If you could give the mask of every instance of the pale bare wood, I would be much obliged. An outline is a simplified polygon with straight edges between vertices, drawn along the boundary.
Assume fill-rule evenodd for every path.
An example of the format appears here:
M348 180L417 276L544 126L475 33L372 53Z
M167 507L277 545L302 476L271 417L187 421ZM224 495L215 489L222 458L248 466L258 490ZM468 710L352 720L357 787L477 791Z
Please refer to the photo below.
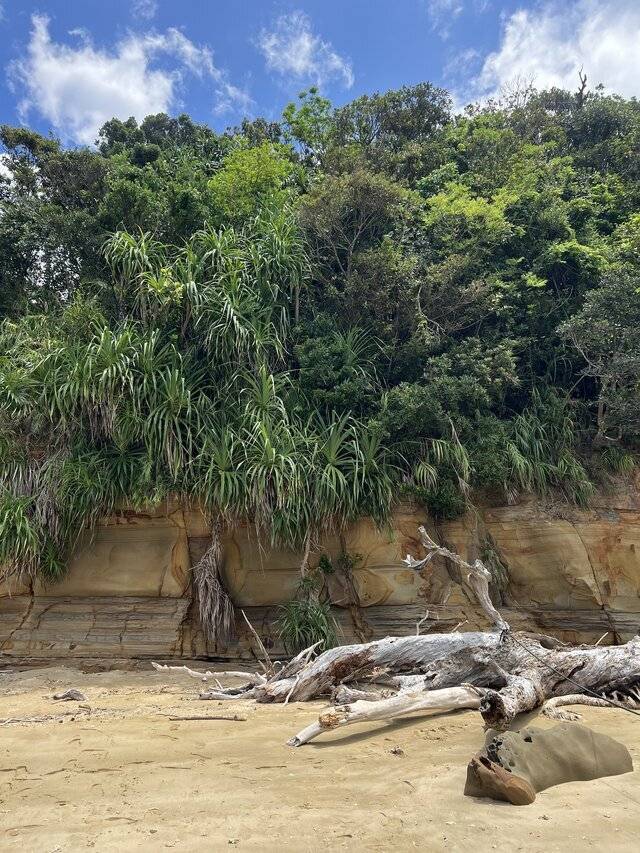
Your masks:
M506 729L519 714L535 709L543 703L545 698L545 693L539 673L534 671L529 671L524 675L507 675L506 685L498 690L486 690L479 708L486 725L492 728Z
M265 671L265 674L270 675L274 673L274 665L261 639L248 618L244 610L241 610L242 615L250 631L256 640L260 651L263 656L264 660L259 662Z
M246 671L227 671L213 672L208 670L205 672L194 670L184 665L179 666L175 665L165 665L152 661L151 664L156 671L170 671L178 673L184 673L192 678L196 678L204 682L213 679L217 681L221 678L239 678L256 683L264 683L265 677L259 673L254 673Z
M574 712L558 710L562 707L572 705L592 707L612 707L610 699L581 694L570 694L565 696L553 697L547 700L542 709L542 713L549 718L567 721L575 721L581 718L580 714ZM622 705L631 709L636 709L640 707L640 696L636 695L636 699L632 696L620 696L614 701L618 701Z
M476 709L480 707L481 691L469 686L462 686L428 692L423 690L402 692L392 697L375 701L356 701L347 705L337 706L322 714L317 721L308 726L288 741L288 745L298 747L309 742L320 734L355 723L393 719L417 712L431 710L443 710L447 711L464 708Z
M170 721L246 721L248 717L236 715L191 715L179 716L163 715L168 717Z
M491 574L482 561L476 559L473 564L467 562L457 554L444 547L437 544L428 534L425 527L421 525L417 530L422 544L428 552L427 556L423 559L418 561L408 554L404 562L411 568L415 570L421 569L437 556L444 557L459 566L465 574L467 582L472 589L481 607L493 625L500 630L509 630L509 625L500 614L491 601L489 594L489 583L491 579Z

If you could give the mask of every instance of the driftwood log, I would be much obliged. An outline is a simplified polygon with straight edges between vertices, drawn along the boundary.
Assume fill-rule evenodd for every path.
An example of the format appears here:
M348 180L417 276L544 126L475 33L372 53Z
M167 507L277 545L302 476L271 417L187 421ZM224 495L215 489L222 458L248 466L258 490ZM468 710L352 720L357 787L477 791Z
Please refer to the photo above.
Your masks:
M353 723L397 718L414 712L430 710L478 709L486 726L500 730L507 729L518 715L542 706L545 714L561 719L577 719L577 715L557 710L563 704L613 705L634 710L640 699L640 636L623 645L570 647L551 637L512 631L493 603L489 594L490 572L479 559L472 564L434 542L423 527L418 528L421 542L427 553L421 561L408 556L404 563L416 570L424 569L436 555L457 563L492 626L492 630L389 637L373 642L331 648L314 658L315 646L307 649L285 664L263 662L264 674L228 673L244 681L236 686L224 688L221 684L200 694L201 699L252 699L260 703L283 703L333 697L333 706L289 741L291 746L301 746L324 732ZM200 674L203 678L217 677L215 673ZM259 644L259 654L266 654Z

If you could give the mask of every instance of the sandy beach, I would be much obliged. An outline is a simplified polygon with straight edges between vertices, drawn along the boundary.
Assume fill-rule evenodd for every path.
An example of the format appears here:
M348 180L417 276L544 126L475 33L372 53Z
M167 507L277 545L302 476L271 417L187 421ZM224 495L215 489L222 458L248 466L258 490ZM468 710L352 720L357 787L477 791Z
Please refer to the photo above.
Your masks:
M323 705L318 702L281 706L197 701L199 682L186 676L169 676L151 671L84 673L66 667L0 673L0 850L40 853L94 849L101 851L213 850L308 851L351 849L361 851L412 850L508 851L634 850L640 831L640 718L616 709L584 709L583 722L626 743L637 767L633 774L559 786L539 794L533 806L520 807L463 797L467 761L484 741L480 717L474 712L413 717L392 724L372 723L337 731L295 751L285 741L312 719ZM74 687L86 696L85 702L55 703L52 693ZM169 718L199 714L247 717L236 721L178 721ZM535 723L547 727L554 723L540 717Z

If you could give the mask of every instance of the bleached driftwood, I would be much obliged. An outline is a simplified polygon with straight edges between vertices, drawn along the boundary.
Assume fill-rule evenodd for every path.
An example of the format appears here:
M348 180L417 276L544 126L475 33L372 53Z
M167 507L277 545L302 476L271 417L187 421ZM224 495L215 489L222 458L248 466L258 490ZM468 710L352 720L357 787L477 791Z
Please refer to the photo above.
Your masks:
M428 552L426 557L421 560L417 561L408 554L404 561L412 569L419 570L429 563L437 556L444 557L459 566L465 574L467 582L472 589L479 603L492 625L501 630L509 630L509 626L494 606L489 595L489 584L492 575L480 559L471 564L464 560L457 554L444 547L437 544L429 535L424 526L419 526L418 533L422 544Z
M640 679L640 638L636 637L626 645L614 647L546 648L540 640L518 634L478 633L402 638L391 638L361 647L347 647L353 667L348 673L346 654L322 655L310 666L314 671L299 681L315 685L326 684L322 677L337 672L346 683L355 675L361 677L367 656L376 661L384 656L387 668L392 671L412 664L425 672L393 697L370 700L358 690L357 698L322 714L318 722L299 733L289 743L299 746L321 733L335 727L372 719L392 719L398 715L437 706L430 704L451 690L464 690L454 695L469 703L451 706L478 708L486 725L499 729L507 728L518 714L535 709L551 699L550 713L564 702L558 701L565 695L575 700L576 689L591 690L609 697L601 703L630 705L630 700L617 701L632 690L629 672L637 684ZM452 640L449 653L429 660L434 646L443 647L447 638ZM277 690L277 686L266 684L256 690L269 688L271 697ZM390 649L395 649L399 654L392 660ZM366 708L372 709L373 716L367 716ZM474 690L473 697L466 690Z
M319 720L308 726L288 741L288 745L298 747L303 745L323 733L352 723L394 719L417 711L436 710L448 711L463 708L479 708L481 700L481 692L472 687L461 686L447 689L427 691L423 690L402 692L390 698L377 701L356 701L349 705L337 706L320 715Z
M152 661L151 664L156 671L170 671L178 673L184 673L189 676L205 682L212 679L217 680L224 678L239 678L258 683L262 683L267 679L262 674L245 671L225 671L213 672L208 670L205 672L194 670L184 665L165 665Z
M611 707L611 702L609 698L598 698L594 696L582 694L570 694L565 696L558 696L548 699L543 706L542 713L549 718L567 721L575 721L580 719L581 715L574 712L557 710L564 706ZM626 696L618 690L613 691L611 697L617 704L632 710L640 708L640 689L632 688Z
M233 715L196 715L174 716L169 715L169 720L174 721L246 721L247 717L235 714Z
M296 683L296 677L309 663L311 657L321 641L319 641L301 652L286 664L272 663L268 657L268 666L271 671L271 676L261 676L261 680L253 685L249 684L246 689L241 686L215 690L206 691L200 694L200 699L231 699L241 697L246 698L258 698L255 693L255 689L259 686L266 686L270 683L277 682L286 685L288 691L281 701L291 699L292 688Z
M489 595L490 572L479 559L472 564L433 541L422 526L418 531L427 555L422 561L407 556L405 563L414 569L422 569L437 555L458 564L492 626L492 630L442 633L386 638L380 640L329 649L313 659L317 644L303 651L286 664L271 661L260 637L244 615L261 657L264 674L234 673L245 682L233 687L210 689L200 694L201 699L252 699L263 704L297 702L331 696L335 706L288 741L298 747L328 730L359 722L389 719L420 711L467 708L479 710L485 724L496 729L506 729L519 714L543 706L548 716L576 717L558 708L565 704L615 705L631 709L640 699L640 636L621 646L591 646L569 647L550 637L513 631L495 607ZM222 673L204 673L206 677L220 679Z

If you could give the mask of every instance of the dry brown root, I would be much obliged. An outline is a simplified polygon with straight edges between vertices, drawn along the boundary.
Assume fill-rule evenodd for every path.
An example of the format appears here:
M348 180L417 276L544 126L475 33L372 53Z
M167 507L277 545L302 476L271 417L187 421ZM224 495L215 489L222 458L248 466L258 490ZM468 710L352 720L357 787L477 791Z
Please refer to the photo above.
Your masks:
M233 635L235 627L235 614L232 600L221 581L223 519L220 514L215 514L211 523L211 541L209 547L199 561L192 566L191 571L193 588L197 605L200 623L207 641L215 647L218 642L226 643Z
M476 709L480 707L481 695L480 691L470 685L439 690L403 692L389 698L375 701L359 700L343 706L335 706L320 716L317 722L312 723L288 741L288 745L298 747L307 743L322 733L355 723L395 719L418 711L437 710L449 711L464 708Z

